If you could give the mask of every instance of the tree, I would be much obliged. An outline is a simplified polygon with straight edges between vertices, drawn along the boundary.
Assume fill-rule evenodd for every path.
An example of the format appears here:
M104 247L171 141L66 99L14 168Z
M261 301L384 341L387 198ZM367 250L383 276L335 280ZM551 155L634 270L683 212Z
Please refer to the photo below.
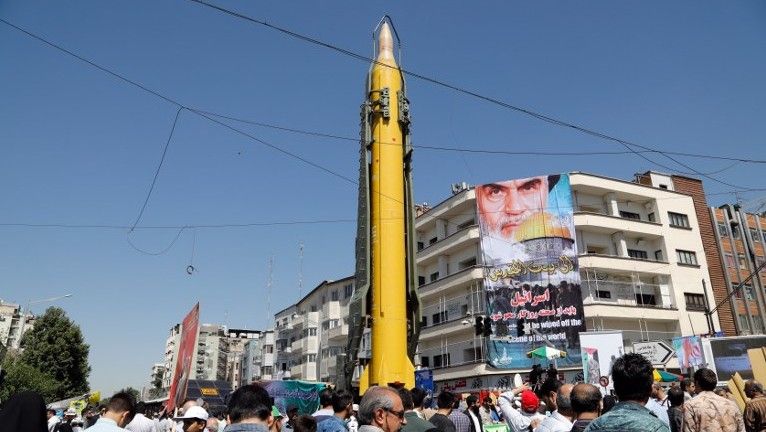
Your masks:
M139 401L140 399L140 394L139 390L129 386L129 387L120 390L116 393L120 393L123 392L128 394L132 396L135 401Z
M55 379L49 375L42 372L30 365L22 361L15 355L10 354L5 357L0 366L6 374L4 381L0 387L0 401L6 401L13 395L21 391L28 390L35 391L42 395L46 402L52 402L56 400L56 393L58 385Z
M163 385L164 375L164 370L162 369L158 369L154 374L152 378L152 382L151 383L154 389L161 389Z
M67 317L63 309L55 307L49 307L44 314L35 321L34 328L25 334L22 340L23 352L21 356L21 361L52 377L57 382L58 386L53 396L57 399L64 399L86 393L89 389L87 380L91 369L88 363L89 346L85 343L80 328L74 322Z

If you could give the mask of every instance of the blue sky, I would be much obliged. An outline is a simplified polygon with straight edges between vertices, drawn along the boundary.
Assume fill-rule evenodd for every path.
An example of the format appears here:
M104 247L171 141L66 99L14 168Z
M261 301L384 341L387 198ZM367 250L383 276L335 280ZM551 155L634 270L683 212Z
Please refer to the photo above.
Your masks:
M764 159L763 143L766 132L766 4L762 2L493 2L480 5L463 2L219 2L218 4L365 55L371 52L371 31L383 14L390 13L403 40L405 68L502 100L649 146L669 150ZM129 246L126 230L0 227L0 299L21 303L71 292L75 296L59 303L81 327L91 347L91 386L107 393L127 385L138 387L148 382L151 364L161 360L167 331L199 300L203 322L221 322L234 326L263 327L271 314L298 299L298 243L304 242L304 293L323 279L336 279L352 273L354 223L234 229L197 229L193 263L199 272L187 276L195 233L187 229L165 254L150 257ZM256 121L356 137L367 64L182 0L160 1L7 1L0 3L0 17L191 106ZM177 110L173 105L118 80L0 23L0 223L130 225L138 214ZM219 224L355 218L356 187L185 111L181 114L164 166L141 223L147 225ZM556 127L410 77L408 82L415 145L513 150L586 151L623 150L619 145ZM637 172L656 167L633 155L573 157L506 156L422 150L415 154L415 192L417 201L435 203L448 196L450 183L485 181L578 170L628 179ZM250 133L348 177L357 176L356 143L297 135L254 126L241 126ZM762 165L740 164L716 175L729 182L749 188L766 188ZM169 246L178 230L136 230L130 240L150 252ZM696 169L707 173L727 167L727 162L682 158ZM266 288L268 257L274 256L273 291L269 309ZM719 194L731 188L706 180L706 191ZM734 199L732 195L712 195L713 205ZM766 192L743 193L745 201L766 196Z

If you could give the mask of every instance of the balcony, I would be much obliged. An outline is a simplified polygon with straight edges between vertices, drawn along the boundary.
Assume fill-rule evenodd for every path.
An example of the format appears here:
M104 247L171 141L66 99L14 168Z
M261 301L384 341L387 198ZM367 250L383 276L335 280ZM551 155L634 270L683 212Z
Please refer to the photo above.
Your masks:
M588 268L611 269L618 271L629 272L636 272L650 274L661 274L666 275L670 273L669 263L666 261L626 257L614 255L585 253L579 255L579 264L580 268Z
M417 252L417 257L418 265L424 266L429 264L435 260L441 255L450 255L455 250L465 248L468 243L473 244L478 244L480 236L478 225L471 225L471 226L461 229L450 235L424 248Z
M416 354L422 359L422 357L428 357L429 365L430 369L436 369L466 365L471 364L482 363L486 361L482 347L482 342L478 339L472 339L445 345L422 349Z
M653 284L603 280L582 280L581 287L584 305L595 304L603 304L621 306L662 309L673 309L674 307L667 291L664 296L660 285Z
M421 296L422 300L432 295L438 294L446 287L453 287L463 285L467 285L472 282L484 280L484 271L483 266L476 265L456 272L426 284L420 285L418 289Z
M304 350L304 342L305 338L300 338L302 339L297 339L290 345L291 351L292 353L297 354L301 354Z
M658 223L635 219L596 213L579 211L574 213L574 223L578 230L586 230L590 232L594 232L606 234L611 234L617 231L621 231L635 235L650 238L658 238L662 236L662 225Z
M331 341L345 340L348 336L349 332L348 324L342 324L344 325L337 326L333 328L328 329L326 332L328 340Z
M421 329L420 342L449 335L456 335L464 331L466 335L473 334L474 328L474 321L472 316L458 316L456 318L441 322L437 324L431 324ZM462 324L466 319L469 323L467 324ZM433 317L429 316L429 320Z

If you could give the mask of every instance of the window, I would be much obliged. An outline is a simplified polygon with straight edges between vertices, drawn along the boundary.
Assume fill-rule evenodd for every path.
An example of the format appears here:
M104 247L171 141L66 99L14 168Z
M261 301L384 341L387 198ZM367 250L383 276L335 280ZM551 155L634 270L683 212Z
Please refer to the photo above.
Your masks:
M432 315L432 325L436 325L440 323L445 322L448 320L448 312L446 311L442 311L440 312Z
M648 294L636 293L635 295L637 304L642 305L656 305L656 300L654 295L652 294Z
M422 316L421 319L421 326L423 327L427 327L428 323L427 316Z
M647 252L642 250L628 249L628 256L635 259L648 259L648 255Z
M322 295L321 299L321 303L324 304L326 303L326 296L324 295Z
M426 282L426 280L424 276L418 276L418 286L421 286L425 284Z
M262 374L264 375L268 375L272 374L272 366L263 366L262 369Z
M670 226L674 227L678 227L689 228L690 226L688 216L684 214L676 213L672 212L668 212L670 222Z
M337 290L333 290L331 294L331 301L338 301L339 299L339 294Z
M459 270L461 270L471 267L475 266L477 263L476 257L473 257L468 259L461 261L458 265Z
M473 218L457 225L457 228L458 230L466 228L474 225L475 223L474 219Z
M725 253L724 256L725 266L729 268L735 268L736 264L732 253Z
M425 356L422 356L421 359L421 366L424 367L428 367L430 366L429 357Z
M450 354L448 353L446 354L445 354L434 356L434 368L443 367L449 366L450 362Z
M658 261L663 261L663 255L662 250L656 250L654 253L655 260Z
M753 290L753 287L749 285L744 285L742 289L747 300L754 300L755 298L755 294Z
M695 252L689 251L680 250L676 250L677 254L678 264L694 265L698 265L696 254Z
M344 286L344 298L350 298L353 294L353 286L352 284L348 284Z
M308 335L311 336L316 336L317 334L317 328L313 327L312 327L308 329Z
M761 241L761 237L758 232L755 228L749 228L749 230L751 237L755 242L759 242Z
M429 245L432 245L438 241L437 237L434 237L429 240Z
M651 222L656 222L656 217L654 212L650 212L652 213L648 213L648 220Z
M666 189L668 189L668 185L664 184L659 184L659 188L662 189L668 190Z
M439 279L439 273L438 271L431 274L430 275L430 282L433 282Z
M738 227L732 227L732 237L736 239L740 238L741 236L740 232Z
M424 243L425 242L419 241L417 243L417 250L419 251L423 249L424 249L425 246Z
M267 353L273 353L273 346L271 345L265 345L264 348L264 352Z
M602 299L611 299L611 293L610 291L602 290L597 290L596 293L597 298Z
M738 253L738 265L740 269L745 269L747 268L747 264L746 259L744 254L740 253L739 255Z
M686 309L692 311L692 310L697 311L703 311L707 308L705 306L704 295L700 294L684 293L685 301L686 305Z
M718 222L717 225L718 233L720 237L728 237L728 231L726 227L726 224L721 222Z
M625 211L619 211L619 213L620 217L628 219L640 220L640 215L637 213Z
M315 354L308 354L306 357L308 362L316 362L316 359L317 355Z
M461 316L467 316L468 314L468 305L466 304L461 306Z

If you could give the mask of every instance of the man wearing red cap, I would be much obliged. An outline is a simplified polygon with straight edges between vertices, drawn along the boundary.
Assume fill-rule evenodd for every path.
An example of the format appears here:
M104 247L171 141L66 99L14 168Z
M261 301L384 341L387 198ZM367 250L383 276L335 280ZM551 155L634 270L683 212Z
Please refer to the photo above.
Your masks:
M528 386L524 385L502 394L499 399L498 404L509 427L511 432L524 432L537 428L545 417L543 414L538 413L540 402L537 396ZM514 399L518 394L521 394L521 411L517 410L513 405Z

